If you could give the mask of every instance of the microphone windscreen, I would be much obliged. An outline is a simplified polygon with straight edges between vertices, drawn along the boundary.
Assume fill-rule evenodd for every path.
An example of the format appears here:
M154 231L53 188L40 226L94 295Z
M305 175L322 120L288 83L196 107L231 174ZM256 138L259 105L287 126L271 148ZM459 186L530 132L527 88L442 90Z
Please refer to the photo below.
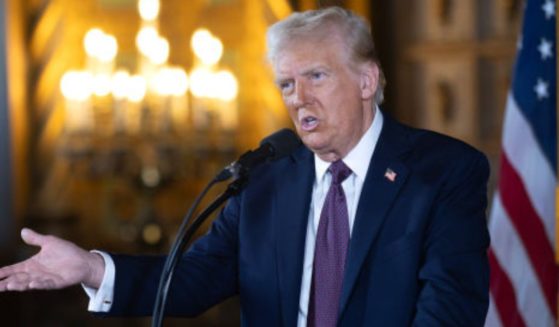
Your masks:
M268 136L261 141L260 145L263 146L267 144L273 149L273 155L269 158L272 160L276 160L280 158L290 154L296 150L300 145L301 141L297 135L290 129L285 128L278 131Z

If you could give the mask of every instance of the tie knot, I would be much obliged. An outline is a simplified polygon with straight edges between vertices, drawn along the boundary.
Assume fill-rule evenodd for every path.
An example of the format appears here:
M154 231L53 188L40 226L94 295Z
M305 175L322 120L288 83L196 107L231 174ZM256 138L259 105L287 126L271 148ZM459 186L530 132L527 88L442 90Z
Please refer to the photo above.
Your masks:
M342 160L338 160L338 161L333 162L328 169L332 177L332 183L335 184L340 184L352 173L351 169L344 164Z

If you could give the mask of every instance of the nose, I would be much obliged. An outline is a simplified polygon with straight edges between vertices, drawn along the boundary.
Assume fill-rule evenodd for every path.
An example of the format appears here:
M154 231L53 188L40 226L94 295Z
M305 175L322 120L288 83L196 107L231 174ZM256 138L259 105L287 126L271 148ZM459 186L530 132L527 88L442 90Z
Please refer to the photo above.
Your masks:
M292 105L296 108L298 108L307 105L311 97L310 96L308 87L304 84L304 82L299 81L295 83L295 87L292 100Z

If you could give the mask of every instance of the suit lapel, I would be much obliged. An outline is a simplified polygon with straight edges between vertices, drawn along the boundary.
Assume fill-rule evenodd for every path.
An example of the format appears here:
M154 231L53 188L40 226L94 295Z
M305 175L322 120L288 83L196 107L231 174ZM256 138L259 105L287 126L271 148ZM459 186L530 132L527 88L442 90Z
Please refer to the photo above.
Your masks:
M360 270L371 247L381 228L382 224L400 189L407 179L408 170L401 160L403 153L407 152L409 147L401 132L399 133L400 126L385 115L384 124L377 146L373 155L363 187L355 218L347 260L343 286L340 302L340 312L344 311L354 286Z
M303 270L303 263L307 225L312 192L312 185L315 178L312 153L306 149L302 149L292 156L294 160L288 163L283 172L278 175L274 199L275 203L274 217L276 234L277 264L283 321L285 326L295 326L297 322L297 316L300 293L301 278Z

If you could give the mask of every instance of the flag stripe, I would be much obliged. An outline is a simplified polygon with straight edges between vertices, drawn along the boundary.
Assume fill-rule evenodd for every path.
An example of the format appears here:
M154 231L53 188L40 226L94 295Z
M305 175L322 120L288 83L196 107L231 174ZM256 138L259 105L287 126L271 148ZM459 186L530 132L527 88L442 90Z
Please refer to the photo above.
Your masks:
M524 21L517 45L518 50L511 90L508 95L504 120L501 162L498 189L495 195L491 211L489 227L492 241L490 253L491 277L491 311L485 327L517 326L544 327L557 326L557 306L558 270L555 260L555 190L557 179L556 64L557 60L556 17L556 0L525 0Z
M557 286L557 271L554 260L554 252L546 236L545 230L538 216L535 212L523 185L522 181L511 166L506 155L504 153L501 158L501 176L499 188L501 191L502 202L519 235L522 240L545 294L549 308L555 313L556 303L557 303L555 291Z
M513 289L512 284L505 273L501 268L491 248L488 253L489 257L489 261L492 268L490 276L490 281L491 289L494 295L497 304L496 308L502 323L505 326L514 326L523 327L525 324L522 317L519 313L516 304L516 297Z
M554 319L546 303L544 294L538 281L523 244L518 234L502 204L500 194L497 193L494 198L491 213L492 218L489 225L490 232L492 236L492 251L497 259L498 267L491 266L492 270L504 271L506 279L502 281L504 284L511 283L515 293L517 310L529 326L552 326ZM491 284L493 297L500 298L497 293L502 291L500 287L495 287L501 282L503 275L494 275ZM500 302L495 305L500 307ZM514 310L510 314L514 315ZM507 290L506 286L503 290Z
M544 155L534 135L532 126L527 122L519 108L512 94L509 94L506 110L503 133L503 151L506 153L510 163L521 177L534 208L545 226L545 230L548 240L555 249L555 203L554 190L556 183L556 177L553 170Z
M490 302L486 320L486 324L487 326L498 327L502 327L502 326L499 315L497 311L496 304L495 300L491 294L490 295Z

